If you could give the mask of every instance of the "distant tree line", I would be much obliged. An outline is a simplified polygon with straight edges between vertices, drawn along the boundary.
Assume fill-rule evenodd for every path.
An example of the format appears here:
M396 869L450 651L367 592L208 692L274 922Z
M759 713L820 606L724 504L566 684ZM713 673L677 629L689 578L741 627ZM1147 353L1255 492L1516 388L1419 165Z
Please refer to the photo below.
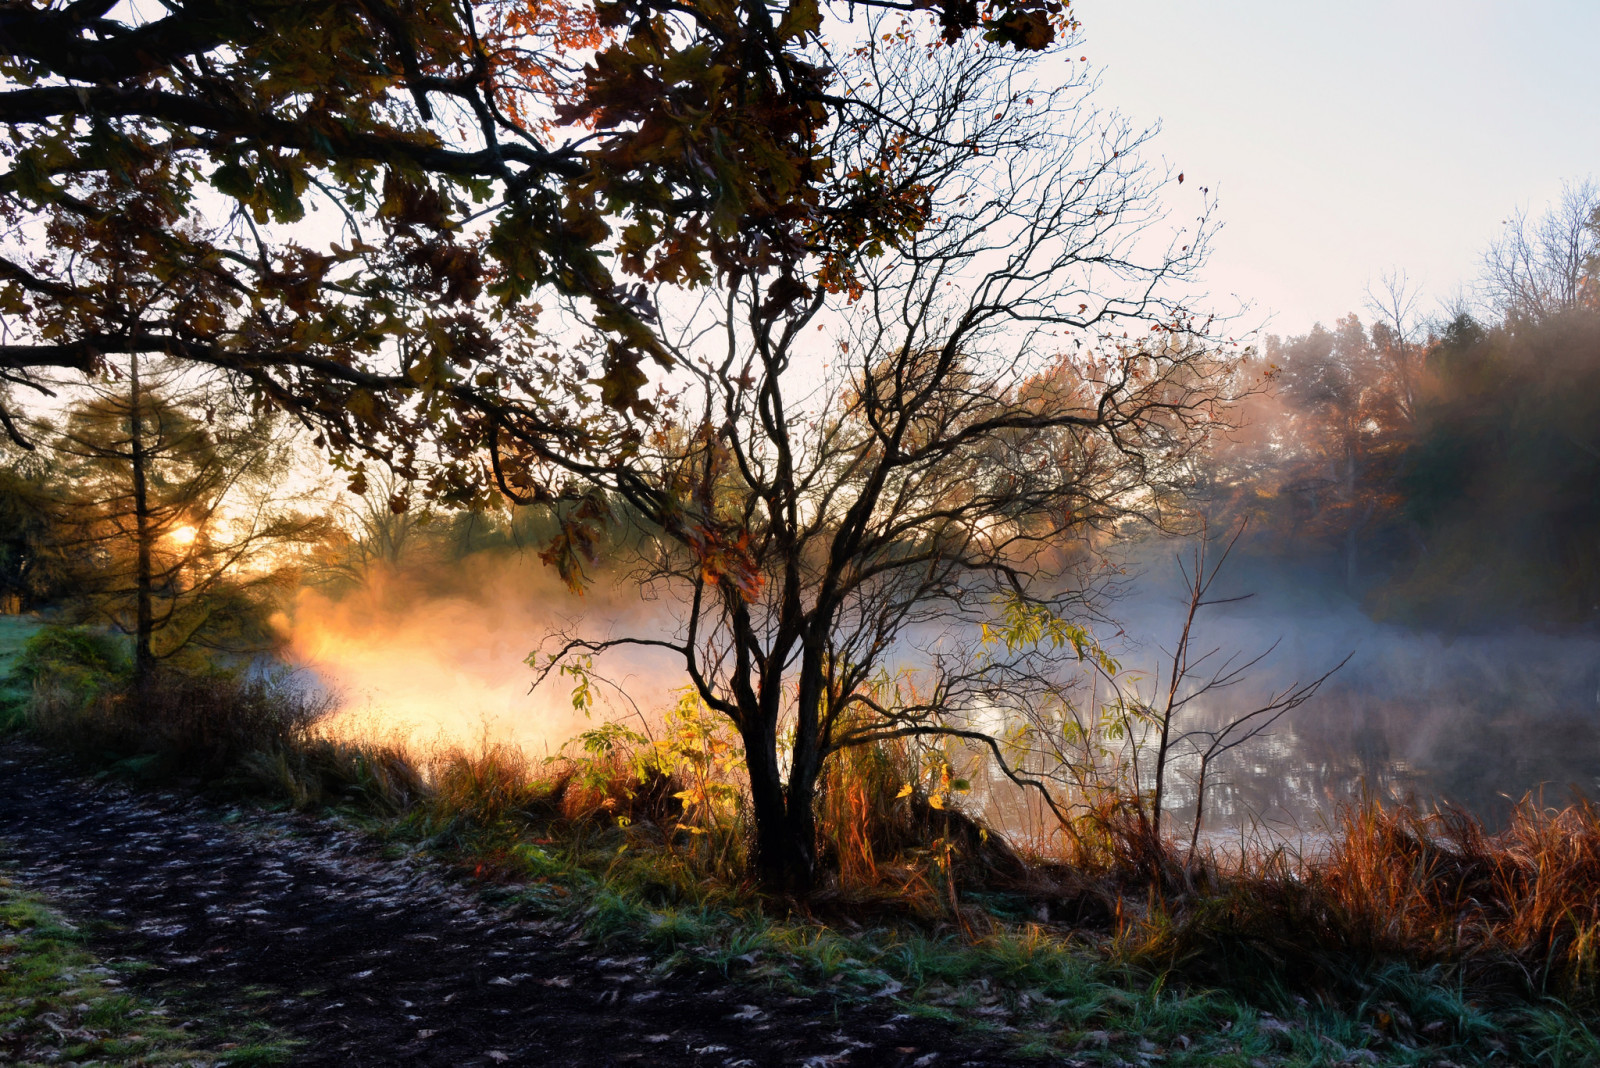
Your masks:
M1375 321L1366 325L1354 314L1300 336L1268 339L1260 359L1273 388L1253 407L1249 430L1209 453L1195 479L1217 512L1252 520L1251 552L1307 558L1379 616L1436 624L1478 626L1511 619L1565 623L1600 621L1600 188L1591 182L1568 187L1562 200L1534 221L1518 213L1487 253L1480 292L1432 322L1418 321L1405 279L1389 279L1370 302Z

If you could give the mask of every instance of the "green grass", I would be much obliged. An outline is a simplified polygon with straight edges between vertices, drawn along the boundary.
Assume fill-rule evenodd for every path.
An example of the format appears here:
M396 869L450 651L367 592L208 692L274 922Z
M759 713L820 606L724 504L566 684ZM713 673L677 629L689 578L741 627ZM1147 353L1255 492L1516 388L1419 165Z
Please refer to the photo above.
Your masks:
M1022 922L992 921L988 930L971 934L912 919L866 926L778 912L747 889L697 877L678 857L642 845L624 829L593 831L524 845L525 871L508 870L510 849L498 849L498 876L508 881L485 891L496 900L575 922L593 939L616 949L647 952L663 975L701 969L798 993L824 992L922 1017L954 1021L1007 1036L1021 1052L1100 1064L1157 1063L1176 1066L1493 1065L1547 1065L1553 1068L1600 1064L1600 1043L1589 1021L1558 1001L1481 1006L1452 984L1446 973L1394 963L1358 980L1365 996L1356 1003L1319 1003L1278 985L1247 991L1188 986L1132 960L1113 939ZM455 842L440 852L458 863L472 863ZM403 836L414 831L390 822L379 833Z
M9 677L25 644L43 625L37 620L27 616L0 616L0 733L21 728L25 723L31 692L25 685Z
M82 933L49 908L44 902L0 877L0 1062L30 1065L71 1063L79 1065L256 1065L288 1063L289 1053L285 1044L268 1039L245 1043L214 1041L179 1028L164 1008L122 990L121 976L132 969L107 966L87 950ZM259 1024L232 1028L222 1021L213 1027L202 1021L201 1031L259 1031Z

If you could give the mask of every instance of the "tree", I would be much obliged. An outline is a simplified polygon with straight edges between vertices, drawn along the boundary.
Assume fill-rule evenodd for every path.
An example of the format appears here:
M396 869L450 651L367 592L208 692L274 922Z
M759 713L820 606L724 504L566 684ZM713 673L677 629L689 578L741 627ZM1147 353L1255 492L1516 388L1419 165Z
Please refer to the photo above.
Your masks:
M230 410L226 395L200 387L183 388L179 374L170 367L150 368L134 357L119 388L102 387L68 408L50 444L62 478L55 503L64 545L80 562L69 600L72 615L113 626L134 638L135 694L143 694L161 661L195 649L247 652L268 642L259 595L286 580L294 565L293 548L327 533L324 519L295 510L293 494L281 486L292 460L287 436L271 415Z
M1425 372L1425 358L1432 331L1416 310L1421 293L1404 271L1390 271L1382 275L1378 287L1367 289L1367 308L1375 319L1369 331L1379 364L1385 369L1394 419L1408 425L1414 421L1416 400Z
M376 569L395 570L416 552L428 525L442 519L432 508L413 506L409 489L388 470L378 470L375 479L369 479L367 491L339 507L341 525L345 528L337 556L329 569L345 578L362 582Z
M1420 360L1415 346L1387 323L1369 333L1355 314L1340 319L1332 332L1317 324L1309 334L1284 340L1269 337L1266 357L1279 367L1275 379L1283 405L1277 428L1279 493L1291 507L1289 539L1310 536L1331 545L1339 558L1342 583L1348 593L1358 593L1363 580L1362 547L1398 520L1397 466L1406 444Z
M1580 308L1540 321L1517 319L1487 327L1463 316L1450 324L1429 353L1428 388L1419 396L1416 431L1398 473L1407 515L1426 533L1428 548L1390 586L1392 610L1454 627L1503 626L1506 618L1592 622L1600 612L1600 442L1594 430L1600 416L1600 310Z
M1202 527L1187 564L1178 560L1187 598L1181 629L1172 650L1164 687L1159 669L1154 677L1154 699L1138 711L1154 730L1153 785L1148 801L1138 796L1135 806L1142 828L1151 841L1159 841L1170 773L1176 756L1186 752L1195 758L1195 803L1189 843L1191 855L1197 850L1204 819L1208 778L1218 760L1271 730L1284 716L1309 701L1329 678L1349 662L1353 652L1311 683L1293 682L1267 695L1252 708L1234 710L1211 726L1191 725L1185 722L1187 709L1240 684L1277 649L1277 641L1255 655L1197 647L1196 619L1202 609L1245 599L1214 596L1213 586L1246 527L1242 523L1216 553L1210 532Z
M1076 570L1093 550L1092 535L1147 512L1188 454L1224 419L1233 363L1172 293L1201 259L1208 225L1159 237L1158 191L1167 183L1137 158L1148 135L1087 106L1088 81L1038 90L1023 59L963 47L941 47L909 38L869 55L872 121L839 130L831 154L845 170L883 156L882 145L909 134L894 177L927 190L926 223L894 252L858 264L860 289L787 301L753 275L737 276L678 324L676 361L694 385L676 398L681 424L646 435L622 462L564 470L631 507L656 534L645 575L683 610L674 636L562 637L537 660L542 671L585 670L593 657L620 646L662 647L680 656L699 698L732 721L743 742L755 818L755 866L766 886L805 892L815 881L814 793L822 765L840 749L919 734L965 737L1003 759L1002 745L974 719L1052 690L1066 660L1093 654L1080 620L1086 593ZM1004 628L1031 640L984 646L984 627Z
M1563 185L1562 196L1535 221L1519 207L1506 222L1501 237L1490 245L1483 260L1483 282L1486 300L1498 318L1533 323L1577 308L1593 298L1594 262L1600 251L1600 188L1593 179Z
M525 0L317 0L172 0L153 9L101 0L17 0L0 8L0 120L8 129L0 206L8 231L0 256L1 372L30 387L52 369L97 375L109 354L153 353L230 370L262 397L316 426L335 453L380 456L413 478L417 443L425 438L449 461L433 466L427 492L450 501L482 496L482 449L508 435L534 451L577 453L611 448L572 407L571 393L646 415L645 367L672 360L652 328L656 314L633 279L695 284L739 274L781 275L797 252L892 245L918 224L918 191L892 186L872 167L849 174L827 165L830 128L860 112L854 86L841 83L817 1L663 2L531 4ZM128 325L77 314L131 253L155 279L184 278L217 294L211 316ZM1055 0L941 0L931 4L950 40L971 32L1009 48L1042 49L1071 21ZM539 299L581 299L603 331L579 353L541 333ZM824 256L824 285L848 285L845 260ZM800 302L816 280L786 276L777 290ZM341 225L315 226L306 213L321 207ZM46 228L73 239L41 253ZM906 8L900 0L865 0L864 7Z
M55 507L56 477L45 458L36 453L8 448L0 472L0 597L5 601L4 610L10 612L35 609L51 601L62 592L73 574L73 561L63 550L63 540Z

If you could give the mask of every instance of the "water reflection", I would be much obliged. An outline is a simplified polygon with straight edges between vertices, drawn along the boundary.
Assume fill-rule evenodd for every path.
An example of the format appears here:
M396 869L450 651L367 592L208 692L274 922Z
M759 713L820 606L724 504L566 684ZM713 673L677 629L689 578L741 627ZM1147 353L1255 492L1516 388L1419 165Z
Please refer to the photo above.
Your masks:
M1387 801L1458 803L1494 827L1503 823L1514 803L1530 793L1555 806L1570 801L1574 791L1600 797L1600 640L1590 634L1551 635L1524 630L1488 636L1452 637L1374 623L1352 606L1329 597L1308 606L1304 590L1231 608L1206 623L1205 646L1255 653L1279 640L1278 650L1246 683L1191 708L1186 728L1214 729L1294 681L1315 678L1352 650L1355 656L1313 699L1284 718L1270 733L1232 751L1211 767L1206 788L1205 827L1219 831L1264 830L1289 838L1319 831L1340 805L1371 795ZM1048 831L1051 820L1006 784L990 780L980 801L991 818L1015 834L1031 838ZM1125 665L1158 662L1164 605L1153 600L1127 608L1128 626L1119 655ZM1166 807L1174 829L1187 829L1194 812L1196 757L1181 753L1173 766Z

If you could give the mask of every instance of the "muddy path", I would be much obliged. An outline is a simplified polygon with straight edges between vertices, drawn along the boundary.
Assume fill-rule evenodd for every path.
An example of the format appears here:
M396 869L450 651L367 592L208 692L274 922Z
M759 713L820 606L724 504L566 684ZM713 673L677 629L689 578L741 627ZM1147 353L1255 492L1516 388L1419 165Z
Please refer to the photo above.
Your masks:
M13 738L0 740L0 861L17 881L44 894L91 933L97 953L147 963L135 981L140 990L198 1015L211 1003L253 1013L299 1041L293 1063L305 1065L805 1065L900 1066L1017 1065L997 1039L900 1014L884 1004L853 1005L823 996L797 997L715 974L656 976L645 957L620 955L584 943L558 922L501 912L427 862L382 859L371 839L302 817L230 812L181 793L147 793L84 780L44 752Z

